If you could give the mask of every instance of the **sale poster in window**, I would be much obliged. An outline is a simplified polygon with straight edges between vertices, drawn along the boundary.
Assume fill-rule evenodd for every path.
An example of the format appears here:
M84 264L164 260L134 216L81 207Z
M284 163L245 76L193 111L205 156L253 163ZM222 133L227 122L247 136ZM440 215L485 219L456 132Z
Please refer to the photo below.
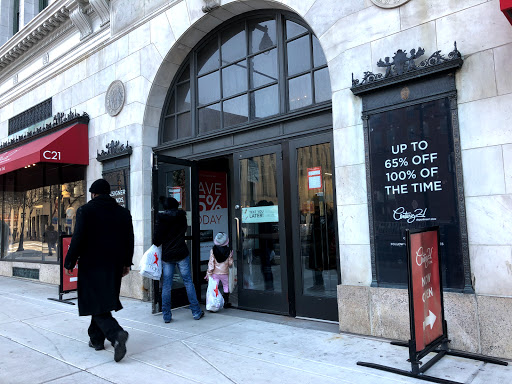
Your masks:
M226 172L203 171L199 171L199 195L200 217L200 260L208 260L213 246L213 239L218 232L222 232L229 233L228 217L227 178Z

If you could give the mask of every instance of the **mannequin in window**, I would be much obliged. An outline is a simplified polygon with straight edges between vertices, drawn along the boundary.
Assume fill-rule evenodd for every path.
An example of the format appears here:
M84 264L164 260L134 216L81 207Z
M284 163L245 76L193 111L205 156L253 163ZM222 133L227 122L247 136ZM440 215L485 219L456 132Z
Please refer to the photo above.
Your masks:
M76 211L74 210L76 209L71 206L69 206L66 210L66 222L65 227L66 225L66 231L68 235L71 235L73 231L73 227Z

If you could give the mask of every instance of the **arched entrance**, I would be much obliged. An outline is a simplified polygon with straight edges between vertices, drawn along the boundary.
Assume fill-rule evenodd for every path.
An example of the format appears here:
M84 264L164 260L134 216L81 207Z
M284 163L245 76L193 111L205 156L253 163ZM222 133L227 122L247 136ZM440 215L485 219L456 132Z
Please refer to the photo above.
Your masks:
M194 277L196 288L203 298L206 287L203 280L214 235L220 231L229 233L236 260L238 283L232 297L233 303L240 308L297 316L337 320L336 290L340 281L337 233L332 134L331 91L327 64L317 38L303 21L291 13L276 11L246 13L218 27L193 48L178 70L166 97L159 130L159 145L155 147L154 196L154 207L159 206L159 196L175 196L189 215L189 245L192 251ZM180 291L180 279L176 277L174 306Z

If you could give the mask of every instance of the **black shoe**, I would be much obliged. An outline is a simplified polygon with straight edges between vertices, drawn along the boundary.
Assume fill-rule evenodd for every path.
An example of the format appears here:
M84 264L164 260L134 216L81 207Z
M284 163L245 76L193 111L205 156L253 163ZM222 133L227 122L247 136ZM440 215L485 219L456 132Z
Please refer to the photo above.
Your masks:
M89 347L94 348L96 351L103 350L105 349L104 344L93 344L91 340L89 342Z
M228 292L229 293L224 293L222 294L224 299L224 306L222 306L226 309L230 308L231 306L231 304L229 302L230 293Z
M198 320L199 320L203 317L204 317L205 314L204 311L201 311L201 314L196 318L193 319Z
M114 358L115 362L118 362L122 360L126 354L127 350L126 349L126 342L129 336L128 332L122 330L118 332L117 337L114 343Z

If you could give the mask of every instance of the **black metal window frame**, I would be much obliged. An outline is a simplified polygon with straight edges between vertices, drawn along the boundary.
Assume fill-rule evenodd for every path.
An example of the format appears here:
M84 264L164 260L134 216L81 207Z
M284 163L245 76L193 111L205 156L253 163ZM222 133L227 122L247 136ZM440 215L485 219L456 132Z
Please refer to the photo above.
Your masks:
M28 127L41 122L47 119L52 117L52 97L15 116L8 120L8 135L14 134Z
M13 35L14 35L19 31L20 25L20 0L14 0L13 5Z
M45 9L48 5L48 0L39 0L39 12L40 12Z
M182 139L190 139L199 136L203 137L233 128L241 129L259 122L298 111L305 111L324 104L331 105L331 99L315 103L315 73L328 67L326 61L323 65L314 66L314 46L313 41L316 37L309 27L301 20L291 13L284 11L260 11L238 16L221 25L201 41L189 54L176 74L174 82L169 89L165 101L160 124L159 145ZM226 64L221 62L217 68L198 74L197 65L197 56L200 51L213 41L217 39L217 51L220 55L222 33L243 22L245 23L245 36L247 48L249 45L249 30L248 24L254 20L263 18L274 19L276 23L276 44L253 53L246 49L246 55ZM223 97L222 90L222 70L237 63L245 62L247 66L250 59L265 52L269 52L273 49L277 49L277 80L255 87L251 87L250 76L250 70L247 70L247 86L245 90ZM309 69L287 76L287 44L309 35L310 58ZM289 92L288 81L309 73L311 77L311 90L313 102L305 107L294 109L290 109L288 98ZM279 109L277 113L261 118L254 117L254 107L251 95L256 91L278 85L278 95ZM234 99L247 94L248 112L247 122L226 126L224 124L223 102ZM199 105L198 84L198 79L218 71L219 75L220 98L204 104ZM216 104L220 104L220 129L199 133L199 110ZM190 88L190 108L178 110L178 88L188 83ZM287 39L285 26L287 19L303 27L306 31ZM187 134L180 134L179 130L178 119L186 113L190 113L191 128ZM169 140L165 140L165 131L169 128L173 129L173 137ZM169 112L171 108L170 102L174 102L173 112ZM172 121L172 127L166 127L168 121ZM189 71L188 75L184 74Z

